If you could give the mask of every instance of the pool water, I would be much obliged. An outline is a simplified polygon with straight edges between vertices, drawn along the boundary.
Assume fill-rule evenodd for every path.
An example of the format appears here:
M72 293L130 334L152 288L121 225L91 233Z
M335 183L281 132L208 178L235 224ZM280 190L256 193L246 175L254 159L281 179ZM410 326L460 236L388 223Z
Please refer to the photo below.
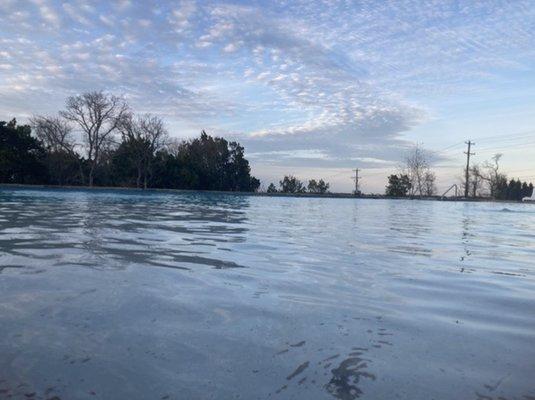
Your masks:
M222 194L149 192L102 190L37 190L1 188L0 193L0 399L443 399L535 399L535 205L395 200L260 197Z

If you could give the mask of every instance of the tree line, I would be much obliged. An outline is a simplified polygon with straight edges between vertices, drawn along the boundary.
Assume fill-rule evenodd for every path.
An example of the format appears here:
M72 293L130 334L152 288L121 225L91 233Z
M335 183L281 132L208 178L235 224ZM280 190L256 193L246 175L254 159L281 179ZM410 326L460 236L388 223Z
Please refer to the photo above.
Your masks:
M436 175L431 169L431 164L429 154L417 144L408 154L405 159L404 164L399 174L393 174L388 177L388 183L385 192L386 196L393 197L402 197L409 196L428 197L436 195Z
M251 169L243 148L239 143L219 137L213 137L202 131L199 137L188 140L171 139L162 119L150 114L136 115L122 98L100 91L94 91L67 98L64 109L54 116L39 115L32 117L28 125L18 125L15 119L8 122L0 122L0 183L105 186L235 191L258 191L261 182L251 175ZM503 200L520 200L533 194L533 184L509 178L500 170L501 153L490 160L473 166L469 169L468 191L471 197L487 197ZM392 197L428 197L436 195L436 177L431 168L430 154L417 145L409 153L400 172L389 176L385 194ZM311 179L306 183L292 175L286 175L277 185L270 183L267 193L307 193L324 194L329 192L330 184L321 179ZM460 186L464 189L464 179Z
M279 186L277 187L274 183L270 183L267 189L267 193L287 193L298 194L303 193L320 194L324 194L329 192L330 184L325 182L322 178L318 180L314 179L309 180L306 186L304 182L292 175L286 175L283 179L279 181Z
M18 125L15 119L8 122L0 122L0 183L105 186L117 186L143 188L161 188L236 191L257 191L261 182L252 176L249 163L240 144L220 137L213 137L202 131L200 137L182 141L170 139L168 132L162 119L151 114L135 115L124 99L101 91L93 91L70 97L66 101L65 109L53 116L38 115L31 118L29 125Z
M468 192L471 197L489 197L500 200L514 200L519 201L526 197L531 197L534 187L532 183L522 182L518 179L509 179L505 173L501 172L500 167L500 162L503 154L499 153L494 155L491 159L480 164L476 164L470 167L468 172ZM462 187L464 188L466 184L463 180Z
M476 164L469 168L468 191L470 198L490 198L500 200L510 200L519 201L532 195L534 187L532 183L522 182L518 179L510 179L500 171L500 161L503 154L496 154L491 159L480 164ZM386 196L397 197L415 196L426 197L436 195L435 175L430 169L429 156L419 146L415 146L406 159L401 173L389 175L385 192ZM461 178L460 187L464 190L467 182Z

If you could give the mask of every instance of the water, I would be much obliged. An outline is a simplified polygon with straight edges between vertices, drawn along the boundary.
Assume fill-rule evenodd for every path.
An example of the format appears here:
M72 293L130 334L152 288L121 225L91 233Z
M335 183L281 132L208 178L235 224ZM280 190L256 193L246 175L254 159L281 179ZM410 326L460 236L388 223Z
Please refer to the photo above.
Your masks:
M535 399L535 206L528 204L459 203L388 200L266 198L227 195L148 193L116 191L0 190L0 399L395 399Z

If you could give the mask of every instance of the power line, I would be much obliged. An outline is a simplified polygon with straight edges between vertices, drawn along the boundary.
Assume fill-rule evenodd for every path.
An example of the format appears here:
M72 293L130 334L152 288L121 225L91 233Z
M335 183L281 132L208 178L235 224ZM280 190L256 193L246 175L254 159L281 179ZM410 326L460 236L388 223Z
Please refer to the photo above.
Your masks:
M343 174L347 173L347 170L343 170L345 171L341 171L337 173L330 175L326 177L325 178L325 179L329 179Z
M459 142L452 145L446 147L442 149L435 151L438 152L444 152L450 150L450 152L453 148L461 145L465 143L463 142Z
M521 151L526 149L518 147L535 144L535 130L528 131L496 135L479 138L478 143L484 146L478 146L478 154L495 153L500 153L504 149L508 149L512 148L516 151ZM462 152L466 155L465 186L465 197L468 197L469 187L469 173L471 157L476 154L471 151L475 143L470 140L463 142L457 142L449 145L437 150L425 150L431 153L439 154L444 153L451 153L455 152L457 154L443 154L447 158L452 162L458 159L461 155L458 148L465 143L468 146L467 151ZM374 176L386 174L398 167L392 166L387 166L383 167L377 167L371 168L367 175ZM359 194L360 181L362 180L361 169L353 169L355 175L350 178L355 181L355 193ZM433 168L439 168L450 169L457 167L454 165L437 165ZM535 169L531 169L513 170L507 172L513 175L515 172L532 171ZM330 178L344 174L344 170L327 177ZM524 176L518 176L518 178L535 178L535 175L526 175ZM380 171L372 171L377 168ZM504 143L500 147L499 143Z
M518 144L523 144L527 145L534 144L533 139L535 139L535 130L506 134L495 135L487 137L478 138L479 143L485 145L479 150L498 150L502 148L510 148L517 147ZM434 153L449 153L455 151L457 147L465 143L463 142L458 142L438 150L429 150ZM496 147L498 143L505 143L505 146ZM489 144L490 146L484 146Z
M452 145L447 146L444 148L437 150L426 150L429 152L438 154L441 153L453 151L455 150L456 151L454 148L464 144L464 142L459 142Z
M518 148L518 146L523 145L523 146L535 144L535 141L531 141L529 142L523 142L511 144L509 144L497 147L492 147L494 146L488 147L483 147L482 150L487 151L498 151L502 149Z
M507 139L521 138L527 136L532 136L532 138L534 133L535 135L535 130L530 130L528 131L519 132L513 133L508 133L496 135L477 138L479 142L480 141L487 142L492 141L509 140Z

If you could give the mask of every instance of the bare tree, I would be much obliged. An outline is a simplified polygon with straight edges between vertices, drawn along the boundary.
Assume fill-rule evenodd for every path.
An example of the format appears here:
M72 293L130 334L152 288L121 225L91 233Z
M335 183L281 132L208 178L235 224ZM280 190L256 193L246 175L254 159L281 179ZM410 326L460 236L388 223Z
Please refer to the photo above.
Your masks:
M483 183L484 181L482 177L483 173L481 166L476 164L469 168L469 186L468 190L472 197L477 197L482 195ZM463 185L467 184L463 180Z
M405 160L405 169L404 173L409 177L410 185L410 195L429 196L434 195L436 190L435 183L435 174L430 171L430 165L429 158L425 150L418 145L416 145L407 156Z
M93 186L94 172L99 163L102 150L107 143L111 140L119 125L129 113L128 107L124 100L118 97L107 94L101 91L85 92L80 95L69 97L66 102L66 110L61 112L60 115L69 121L76 123L81 130L85 142L86 148L87 158L89 166L89 186Z
M423 182L424 186L424 195L427 196L432 196L436 194L436 183L435 185L436 178L435 173L429 170L427 170L424 174L424 178Z
M64 119L54 116L35 116L30 119L30 123L39 140L41 140L46 148L52 151L57 151L62 150L70 153L74 153L76 144L72 134L72 126Z
M490 197L496 198L498 194L500 183L507 179L506 176L499 171L500 166L499 164L503 154L497 153L492 157L490 161L485 161L482 167L478 172L479 178L487 183L490 193Z
M66 155L67 159L60 156L58 160L61 165L56 165L50 168L59 169L63 169L67 168L67 162L75 160L78 165L80 177L83 183L84 177L83 166L76 150L77 144L73 136L73 129L69 122L61 117L53 116L35 116L29 119L38 139L44 144L50 154L57 156L61 153ZM62 184L62 179L60 178L60 184Z
M131 116L124 118L119 127L123 136L123 140L131 147L133 158L137 171L136 187L141 187L141 179L143 179L143 188L146 189L148 185L148 181L152 171L152 162L154 154L161 149L167 144L168 133L161 118L148 114L135 118Z

